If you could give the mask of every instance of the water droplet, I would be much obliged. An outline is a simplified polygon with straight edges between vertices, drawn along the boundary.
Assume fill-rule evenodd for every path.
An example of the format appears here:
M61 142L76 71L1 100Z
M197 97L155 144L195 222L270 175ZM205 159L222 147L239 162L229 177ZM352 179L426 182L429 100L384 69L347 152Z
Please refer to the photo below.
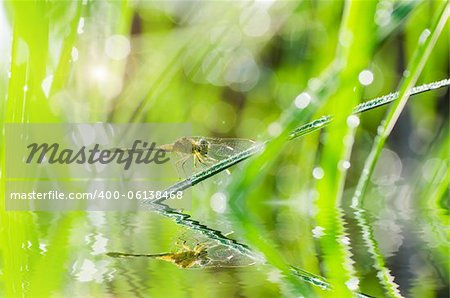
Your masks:
M346 285L350 290L355 291L358 289L359 285L359 279L355 277L353 277L349 279L346 283Z
M282 130L282 128L279 122L272 122L268 127L268 132L270 136L275 137L281 134Z
M373 81L374 77L373 73L369 70L365 70L361 71L358 77L360 83L365 86L370 85Z
M350 238L346 236L342 236L340 240L341 243L345 245L350 245Z
M375 23L380 26L384 26L388 25L391 20L391 11L385 9L381 9L377 11L375 15Z
M79 56L78 51L79 50L75 47L73 47L71 51L71 57L73 62L77 61Z
M296 107L300 109L304 109L305 108L310 104L311 100L311 96L306 92L303 92L296 97L294 102Z
M425 29L421 34L419 38L419 44L421 44L425 43L428 38L431 34L431 31L429 29Z
M227 199L225 194L221 192L217 192L211 197L210 204L211 208L216 212L221 214L225 212L227 208Z
M324 176L324 172L322 168L320 167L315 167L313 170L312 174L315 179L319 180L323 178Z
M47 244L43 243L39 243L39 247L40 253L41 255L45 255L45 254L47 251Z
M356 115L350 115L347 119L347 125L351 128L355 128L359 126L360 122L360 120L358 116Z
M49 95L50 88L53 80L53 75L48 75L42 82L41 87L43 91L47 98Z
M23 90L25 92L29 91L28 90L28 86L26 85L24 85Z
M312 90L313 91L318 91L320 88L322 84L321 80L317 78L311 78L308 82L308 88Z
M319 238L323 236L324 234L325 236L324 230L325 232L325 228L318 226L316 226L312 231L314 239L315 238Z
M78 34L82 34L84 31L84 27L85 21L84 17L81 17L79 20L78 26L77 28L77 32Z
M93 237L94 239L94 241L92 245L92 250L91 255L97 255L102 254L106 252L106 248L108 243L108 239L104 237L103 236L101 233L99 233Z
M76 268L79 269L76 271L79 271L73 275L75 275L77 280L81 282L87 282L92 281L96 279L96 275L98 275L98 269L95 264L90 260L85 258L80 268Z
M351 164L350 162L345 160L346 161L340 161L339 164L339 169L342 171L346 170L350 168Z

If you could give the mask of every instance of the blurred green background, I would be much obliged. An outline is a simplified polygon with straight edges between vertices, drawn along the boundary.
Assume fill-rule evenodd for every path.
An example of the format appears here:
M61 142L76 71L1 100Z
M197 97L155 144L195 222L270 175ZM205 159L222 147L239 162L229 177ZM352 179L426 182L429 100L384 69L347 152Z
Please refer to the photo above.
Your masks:
M2 126L1 148L0 253L0 297L202 297L206 296L291 297L348 297L355 291L378 297L449 297L449 264L448 209L449 205L448 134L449 87L414 96L405 106L377 161L365 193L357 206L351 204L355 189L388 108L384 106L351 118L358 128L347 124L349 114L359 102L399 90L409 78L418 75L416 85L449 78L450 27L447 21L438 39L427 44L422 41L439 29L434 24L447 4L443 18L449 17L447 1L212 1L4 1L0 9L0 106ZM264 153L231 168L231 175L222 173L193 187L192 218L237 240L263 256L266 262L252 266L186 269L155 259L111 259L105 252L158 253L177 250L175 240L188 233L191 240L201 236L166 217L152 212L75 212L57 213L4 211L5 161L4 123L180 122L193 124L194 135L223 138L239 137L261 141L275 138ZM283 138L290 130L328 113L336 116L332 126L288 142ZM290 265L327 278L334 288L327 292L299 279L290 270ZM420 46L433 50L427 55Z

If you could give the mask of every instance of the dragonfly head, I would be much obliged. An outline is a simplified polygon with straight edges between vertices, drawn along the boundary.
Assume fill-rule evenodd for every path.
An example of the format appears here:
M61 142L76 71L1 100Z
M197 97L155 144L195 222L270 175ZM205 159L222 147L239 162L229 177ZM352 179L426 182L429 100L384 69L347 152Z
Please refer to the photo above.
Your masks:
M208 153L209 145L210 145L208 141L205 139L200 139L198 142L198 150L200 154L205 155Z

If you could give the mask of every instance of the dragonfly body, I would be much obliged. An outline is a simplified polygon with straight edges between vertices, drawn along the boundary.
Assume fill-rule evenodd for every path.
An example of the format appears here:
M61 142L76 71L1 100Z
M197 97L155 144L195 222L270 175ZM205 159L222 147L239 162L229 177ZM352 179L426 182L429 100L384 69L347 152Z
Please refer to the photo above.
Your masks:
M210 146L210 142L209 142L204 138L188 137L184 137L177 140L173 143L159 146L158 148L162 149L168 152L173 152L181 154L186 156L186 160L182 159L184 163L190 156L194 156L194 162L196 163L198 162L204 164L206 163L209 157L208 156Z
M196 265L200 265L203 263L208 261L207 251L204 245L199 245L192 249L184 245L183 247L184 249L178 252L173 253L151 254L133 254L127 253L113 252L107 253L108 256L113 257L119 258L136 257L140 257L153 258L162 260L170 262L182 268L190 268Z
M185 170L185 163L191 158L193 158L193 165L195 169L199 165L206 167L210 166L222 160L239 153L255 145L255 142L249 139L231 138L213 138L197 136L193 136L191 137L183 137L176 140L173 143L165 144L149 149L134 149L134 151L157 150L164 150L164 151L177 154L179 157L176 164ZM120 150L132 150L128 148Z
M183 251L178 253L168 254L156 257L158 259L159 259L171 262L178 266L182 268L190 268L197 264L199 264L206 260L207 260L207 254L206 250L202 249L198 250L193 250Z
M231 248L227 245L208 241L199 243L193 247L186 245L186 240L182 242L176 242L177 246L182 247L175 252L171 252L158 254L139 254L116 252L111 252L107 253L108 256L118 258L127 258L142 257L162 260L173 263L175 265L181 268L187 269L192 268L225 268L250 266L264 262L259 256L248 255Z
M223 159L227 158L248 148L255 144L254 141L248 139L230 138L213 138L195 136L191 137L183 137L177 140L173 143L159 146L158 148L169 152L173 152L182 156L177 162L183 166L191 156L194 158L194 168L199 164L209 166Z

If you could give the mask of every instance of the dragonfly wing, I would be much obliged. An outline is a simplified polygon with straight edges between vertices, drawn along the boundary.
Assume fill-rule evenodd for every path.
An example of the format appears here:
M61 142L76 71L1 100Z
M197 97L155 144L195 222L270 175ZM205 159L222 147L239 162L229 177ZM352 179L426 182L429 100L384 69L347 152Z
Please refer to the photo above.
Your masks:
M221 160L237 154L249 148L255 144L255 142L251 140L247 139L230 138L218 139L210 138L212 139L206 139L210 144L208 152L209 156L217 160Z
M247 255L240 252L232 248L228 247L224 245L217 245L212 247L207 250L208 256L208 263L204 266L213 267L241 267L254 265L258 263L258 259L257 259L252 256Z

